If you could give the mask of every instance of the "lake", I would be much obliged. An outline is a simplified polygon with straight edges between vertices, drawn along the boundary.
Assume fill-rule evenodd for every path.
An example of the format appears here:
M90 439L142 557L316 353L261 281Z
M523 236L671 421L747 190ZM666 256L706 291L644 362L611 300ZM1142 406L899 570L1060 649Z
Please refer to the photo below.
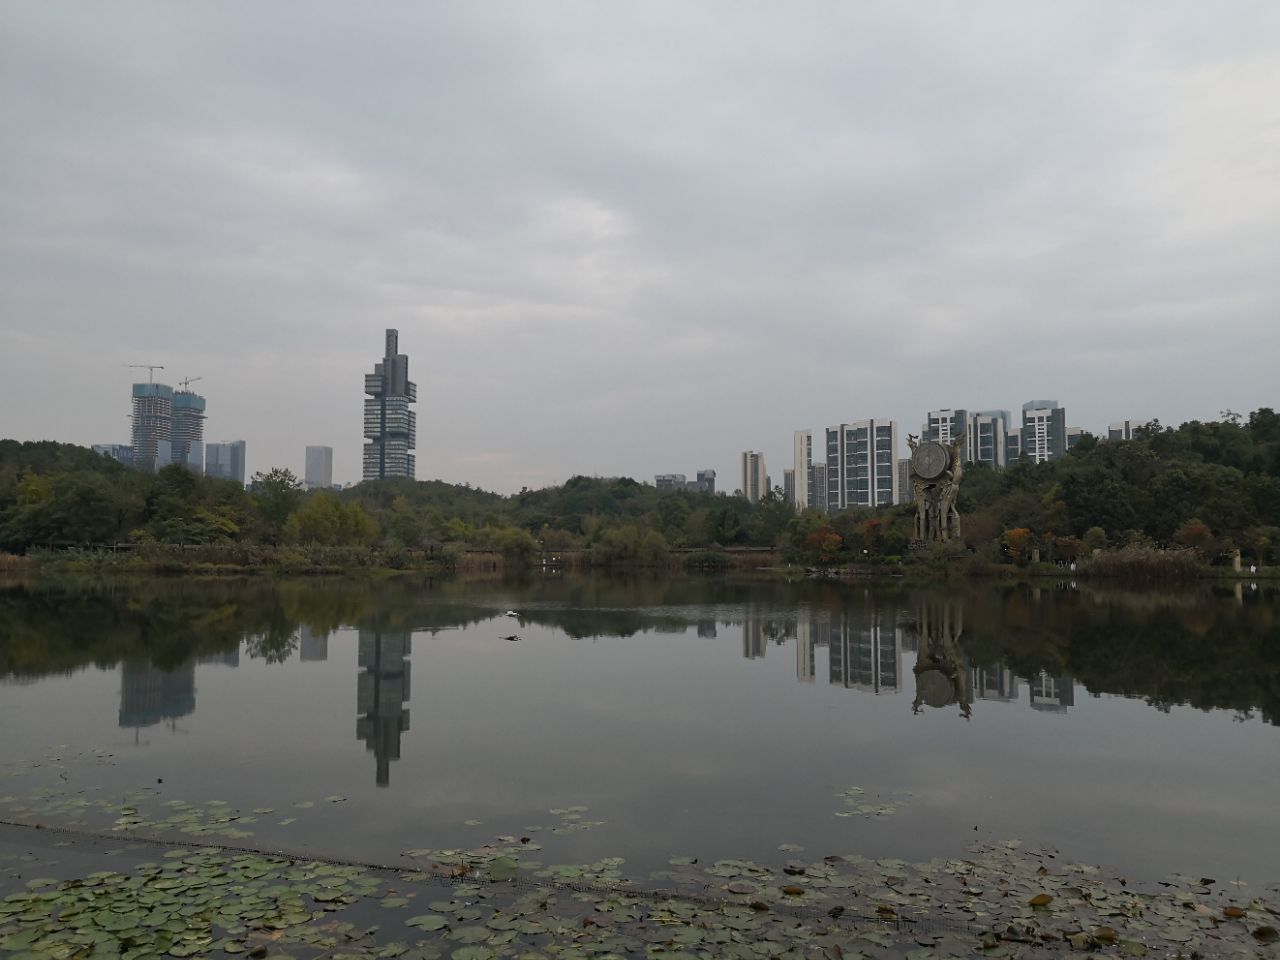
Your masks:
M391 863L411 849L459 849L505 838L563 863L623 857L632 876L662 869L671 858L784 860L789 849L920 859L961 855L976 841L1018 840L1149 879L1173 873L1266 882L1280 875L1280 592L1266 585L1137 592L1062 582L923 586L706 579L568 578L549 576L511 582L192 582L156 580L80 586L10 586L0 594L0 818L109 831L113 827Z

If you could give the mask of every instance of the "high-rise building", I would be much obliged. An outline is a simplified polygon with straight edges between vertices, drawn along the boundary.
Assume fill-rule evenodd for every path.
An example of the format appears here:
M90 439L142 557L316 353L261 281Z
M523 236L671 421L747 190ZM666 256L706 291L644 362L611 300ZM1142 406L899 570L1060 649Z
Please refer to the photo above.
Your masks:
M794 492L790 502L798 510L814 505L810 484L813 463L812 448L812 430L796 430L793 435L793 456Z
M708 468L697 472L697 477L696 484L698 492L715 495L716 475L716 470Z
M183 465L197 473L203 472L204 449L203 437L206 403L205 398L189 390L179 390L172 393L172 425L171 430L172 462Z
M1021 455L1036 463L1055 460L1065 455L1067 447L1067 432L1064 408L1055 400L1033 400L1024 404L1022 408Z
M1004 410L987 410L971 414L969 420L969 434L966 453L967 462L985 464L993 469L1003 469L1008 463L1008 436L1011 426L1011 418L1009 412Z
M827 466L825 462L815 462L810 465L808 484L808 498L809 506L826 512L827 506Z
M408 379L408 357L398 351L398 330L386 329L384 358L375 364L374 373L365 375L364 429L363 480L415 476L416 414L409 405L416 402L416 385Z
M796 502L796 474L794 469L790 468L784 468L783 477L783 484L784 498L787 503L794 505Z
M970 415L966 409L948 409L928 411L926 423L922 426L921 437L922 442L932 441L950 445L964 435L967 445L970 421ZM970 462L971 456L966 448L965 460Z
M769 482L763 453L754 451L744 451L741 458L742 492L749 502L756 503L768 492Z
M911 482L911 461L908 457L897 461L897 465L899 492L899 503L914 503L914 488Z
M876 420L872 419L853 422L827 428L827 512L835 512L856 506L879 507L901 502L897 468L898 428L896 421Z
M205 451L205 475L212 477L234 480L243 486L245 482L245 464L246 442L241 440L231 442L207 444Z
M329 489L333 486L332 468L333 449L329 446L316 445L306 447L305 460L304 486L306 490Z
M156 383L134 383L132 389L132 445L134 465L140 469L153 472L172 463L173 390L170 386Z
M1006 463L1013 463L1021 459L1022 453L1022 431L1020 427L1010 429L1006 436Z

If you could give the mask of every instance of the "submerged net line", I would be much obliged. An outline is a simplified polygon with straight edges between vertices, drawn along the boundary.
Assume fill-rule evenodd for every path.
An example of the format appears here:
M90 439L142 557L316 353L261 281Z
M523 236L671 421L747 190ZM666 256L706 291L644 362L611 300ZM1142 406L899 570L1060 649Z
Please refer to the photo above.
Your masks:
M689 885L675 888L645 887L565 879L516 877L498 880L471 868L464 871L450 865L395 865L364 859L225 842L208 843L200 839L182 840L134 831L102 831L0 818L0 825L78 839L111 842L129 841L169 849L195 847L204 850L281 858L289 861L351 867L396 874L407 880L426 878L451 886L482 884L504 890L538 891L549 890L642 900L656 905L664 901L686 902L709 910L752 909L749 902L727 899L712 892L711 884ZM857 913L847 906L835 911L814 906L780 903L767 905L766 912L842 927L873 926L902 933L952 933L979 936L988 931L977 925L947 918Z

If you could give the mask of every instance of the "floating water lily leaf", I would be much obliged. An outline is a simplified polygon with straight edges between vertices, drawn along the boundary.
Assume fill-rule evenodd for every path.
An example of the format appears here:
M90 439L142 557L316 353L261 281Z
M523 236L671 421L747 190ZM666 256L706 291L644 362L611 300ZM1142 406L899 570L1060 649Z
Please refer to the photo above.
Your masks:
M345 796L337 795L331 795L323 798L326 802L333 803L338 803L345 802L347 798Z
M439 930L447 926L449 922L447 918L436 914L426 914L410 918L404 922L408 925L426 931L432 931Z
M489 873L492 880L504 882L512 879L517 875L518 865L515 859L503 856L496 859L490 864Z
M450 938L464 944L472 944L481 943L489 939L491 932L487 927L469 926L471 927L462 927L454 931L450 934Z
M454 960L491 960L495 955L494 951L484 946L466 946L454 950L451 956ZM567 952L563 952L559 955L563 958L568 957Z

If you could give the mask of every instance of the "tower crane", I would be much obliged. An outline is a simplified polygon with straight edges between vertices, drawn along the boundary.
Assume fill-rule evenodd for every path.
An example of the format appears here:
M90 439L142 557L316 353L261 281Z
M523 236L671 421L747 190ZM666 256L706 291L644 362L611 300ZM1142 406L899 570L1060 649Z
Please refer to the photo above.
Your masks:
M132 368L147 368L149 371L149 383L153 382L154 370L159 369L165 369L164 365L142 364L126 364L125 366Z
M203 379L201 375L196 377L188 378L178 381L184 391L188 389L190 384Z

